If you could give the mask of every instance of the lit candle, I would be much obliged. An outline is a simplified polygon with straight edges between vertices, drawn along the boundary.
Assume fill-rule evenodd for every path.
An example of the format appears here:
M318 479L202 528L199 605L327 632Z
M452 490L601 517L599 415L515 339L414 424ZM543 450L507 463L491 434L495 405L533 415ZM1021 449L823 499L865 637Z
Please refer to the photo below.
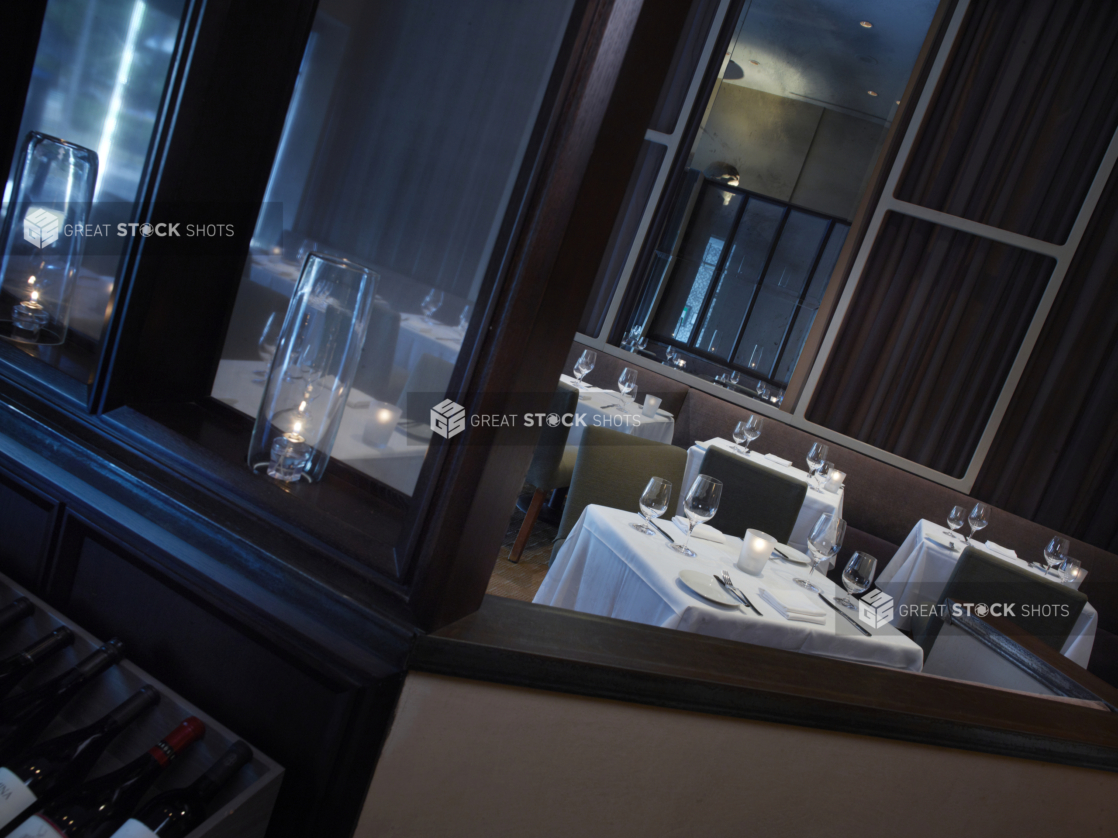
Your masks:
M736 565L741 570L752 575L760 575L771 556L777 542L774 537L758 530L748 529L745 534L741 550Z
M301 478L310 462L313 449L306 441L305 434L312 418L306 410L306 401L302 401L293 415L291 421L291 430L275 438L270 453L270 461L267 472L270 477L286 482L293 482Z
M372 412L372 418L366 423L362 438L366 445L376 448L383 448L387 446L396 428L402 414L401 408L395 405L376 402Z
M12 337L22 338L33 341L37 339L41 330L49 321L49 315L39 301L40 292L33 288L30 292L28 301L20 302L13 308L12 317L14 327L17 331ZM28 281L28 286L34 286L37 277L31 276Z

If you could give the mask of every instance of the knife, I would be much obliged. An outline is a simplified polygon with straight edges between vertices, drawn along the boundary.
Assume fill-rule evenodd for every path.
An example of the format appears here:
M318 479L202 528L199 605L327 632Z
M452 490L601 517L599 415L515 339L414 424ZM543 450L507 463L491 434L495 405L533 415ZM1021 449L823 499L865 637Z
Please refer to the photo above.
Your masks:
M660 524L661 519L655 518L651 520L652 528L668 540L669 544L675 545L674 540L669 533L663 530Z
M714 573L714 577L718 583L737 597L744 604L754 611L759 616L764 616L748 599L743 593L732 584L728 584L718 575Z
M848 615L845 613L837 606L829 600L820 592L818 595L820 599L832 608L837 613L848 621L864 635L868 637L872 636L870 632Z

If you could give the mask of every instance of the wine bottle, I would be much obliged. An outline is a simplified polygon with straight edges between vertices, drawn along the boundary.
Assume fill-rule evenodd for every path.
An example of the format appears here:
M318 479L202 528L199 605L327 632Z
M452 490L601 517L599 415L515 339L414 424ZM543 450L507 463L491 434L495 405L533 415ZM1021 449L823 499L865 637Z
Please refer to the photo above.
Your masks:
M123 644L114 638L100 647L70 670L34 688L3 699L0 703L0 765L7 764L38 737L54 718L85 684L115 664L123 655Z
M28 598L21 596L14 600L6 606L0 609L0 633L1 633L14 626L27 617L34 613L35 607Z
M0 699L5 696L34 668L62 649L71 645L75 639L71 630L64 626L49 634L37 640L21 651L0 662Z
M166 737L137 759L114 771L89 781L57 797L38 813L25 820L9 834L9 838L100 838L111 836L135 810L144 796L163 770L182 750L205 735L205 725L198 718L190 717L185 720Z
M146 803L113 834L112 838L184 838L206 819L208 806L220 788L253 758L253 751L245 742L238 740L228 750L224 756L189 786L170 790L156 796Z
M156 705L161 696L151 685L145 685L127 700L93 724L34 745L6 767L0 767L0 828L16 820L31 806L38 807L58 794L68 790L84 779L110 743L121 731L145 710Z

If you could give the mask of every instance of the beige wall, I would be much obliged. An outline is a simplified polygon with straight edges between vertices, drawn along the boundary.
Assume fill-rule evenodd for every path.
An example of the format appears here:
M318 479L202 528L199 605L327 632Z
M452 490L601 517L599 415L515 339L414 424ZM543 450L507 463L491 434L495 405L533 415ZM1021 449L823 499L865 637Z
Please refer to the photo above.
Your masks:
M531 690L414 673L408 678L355 836L453 836L457 838L511 836L770 836L906 836L982 835L1020 838L1111 834L1118 817L1118 775L996 756Z

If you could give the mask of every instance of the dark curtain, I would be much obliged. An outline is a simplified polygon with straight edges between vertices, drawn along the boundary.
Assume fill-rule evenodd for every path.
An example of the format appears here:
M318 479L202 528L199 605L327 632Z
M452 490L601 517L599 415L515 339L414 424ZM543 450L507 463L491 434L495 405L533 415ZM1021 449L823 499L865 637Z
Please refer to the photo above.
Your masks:
M883 224L838 340L809 410L809 420L953 476L963 476L1055 264L1050 258L891 212Z
M1111 178L1081 243L972 493L998 506L1105 549L1118 552L1118 312L1118 176Z
M977 0L970 9L954 53L941 81L896 196L903 200L1035 238L1063 244L1118 122L1118 4L1110 0Z

